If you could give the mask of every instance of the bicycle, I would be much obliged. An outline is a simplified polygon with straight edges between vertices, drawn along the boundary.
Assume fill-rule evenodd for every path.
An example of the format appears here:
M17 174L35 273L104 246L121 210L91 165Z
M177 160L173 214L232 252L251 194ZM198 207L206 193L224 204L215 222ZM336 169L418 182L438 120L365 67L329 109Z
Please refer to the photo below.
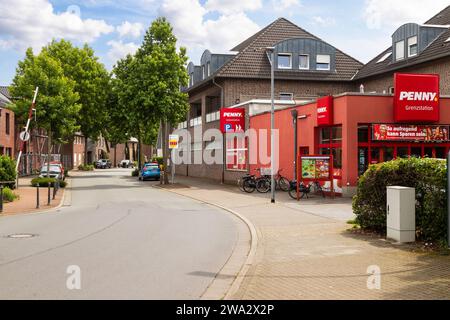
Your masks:
M300 199L303 199L306 195L306 198L309 198L308 194L311 192L311 184L305 185L302 181L299 186L299 190L300 194L301 194ZM288 192L290 197L293 199L297 200L297 181L295 180L289 182L289 190Z
M276 178L275 179L276 183L276 187L282 191L287 192L290 190L290 181L286 178L284 177L279 173L284 169L280 169L277 174Z
M324 191L320 183L321 182L315 181L313 183L315 193L317 193L321 194L324 199L326 196Z

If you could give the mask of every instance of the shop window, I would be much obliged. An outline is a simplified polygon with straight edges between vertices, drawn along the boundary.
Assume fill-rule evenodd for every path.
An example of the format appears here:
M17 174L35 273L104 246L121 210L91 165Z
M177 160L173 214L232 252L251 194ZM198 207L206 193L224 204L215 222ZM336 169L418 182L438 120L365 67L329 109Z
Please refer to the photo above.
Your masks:
M342 148L333 148L332 151L333 159L333 163L334 169L342 169Z
M369 126L365 125L363 126L359 126L358 129L358 142L363 143L367 143L369 140Z
M371 148L371 164L376 164L380 162L380 148Z
M307 155L311 154L309 152L309 147L300 147L300 155Z
M420 158L421 158L422 154L422 152L421 147L411 147L411 157Z
M330 133L331 131L329 127L325 127L327 128L321 128L320 131L320 139L319 143L321 144L325 144L330 143Z
M409 156L409 152L408 147L398 147L397 150L397 158L408 158Z
M342 140L342 127L333 127L332 130L332 142L335 143L340 143Z
M368 148L364 147L358 149L358 172L359 176L363 175L368 168Z
M385 147L383 150L383 161L385 162L390 161L394 159L394 148L392 147Z
M281 69L291 69L292 67L292 55L287 53L282 53L278 54L278 68Z
M247 170L247 153L248 149L247 146L247 142L245 136L235 136L226 140L226 164L227 170L234 170L243 171Z
M435 150L435 157L439 159L444 159L446 158L446 154L445 149L444 147L436 147Z
M431 147L425 147L424 150L424 155L422 155L426 158L433 158L433 148Z

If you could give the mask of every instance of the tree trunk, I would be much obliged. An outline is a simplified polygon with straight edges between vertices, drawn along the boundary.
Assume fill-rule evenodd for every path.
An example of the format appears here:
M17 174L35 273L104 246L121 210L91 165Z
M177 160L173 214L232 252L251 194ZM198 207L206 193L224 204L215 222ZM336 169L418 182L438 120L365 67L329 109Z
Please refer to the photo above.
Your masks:
M118 166L117 165L116 153L117 149L117 144L115 144L114 147L114 167Z
M88 138L86 135L84 138L85 142L84 149L84 165L85 165L89 164L87 163L88 159Z
M167 146L168 137L167 122L164 120L162 120L161 125L162 142L163 156L164 179L163 183L168 185L169 181L168 176L169 176L168 163L168 144Z

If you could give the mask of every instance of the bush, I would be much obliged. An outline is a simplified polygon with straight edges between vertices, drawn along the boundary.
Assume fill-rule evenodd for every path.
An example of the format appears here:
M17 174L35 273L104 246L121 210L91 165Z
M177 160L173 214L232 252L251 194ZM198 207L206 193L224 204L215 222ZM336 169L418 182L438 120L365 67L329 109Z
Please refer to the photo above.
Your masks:
M15 181L16 179L15 161L8 156L2 155L4 156L0 156L0 181Z
M157 163L160 165L164 164L163 163L163 157L153 157L152 160L152 162Z
M38 182L39 184L39 186L42 187L48 187L48 186L50 182L50 186L53 186L53 183L57 182L55 178L38 178L40 177L32 179L31 183L33 187L37 187ZM60 180L59 179L59 184L61 188L65 188L67 184L67 182Z
M78 170L83 171L93 171L94 169L94 165L92 165L88 164L88 165L81 164L78 166Z
M419 239L429 241L445 241L446 235L446 213L447 205L446 184L447 180L446 176L447 170L445 160L412 158L410 159L400 159L371 166L359 180L357 194L353 200L353 210L357 217L356 221L362 228L374 230L380 232L384 232L386 227L386 186L401 186L415 188L416 192L416 226Z
M138 177L139 175L139 171L141 171L137 168L133 170L131 174L133 177Z
M18 197L10 188L6 187L4 188L3 189L3 201L6 202L12 202L18 198Z

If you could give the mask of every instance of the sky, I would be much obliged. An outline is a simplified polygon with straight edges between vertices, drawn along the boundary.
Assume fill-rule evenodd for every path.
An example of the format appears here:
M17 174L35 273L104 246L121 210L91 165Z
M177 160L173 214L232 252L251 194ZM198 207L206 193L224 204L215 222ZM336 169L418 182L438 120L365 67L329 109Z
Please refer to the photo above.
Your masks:
M95 51L108 70L112 69L117 60L136 50L142 42L144 34L154 19L160 16L166 17L171 23L180 46L186 46L190 61L198 65L201 55L206 48L215 53L226 53L236 45L280 17L284 17L362 62L366 63L390 45L392 33L401 25L408 22L423 23L450 4L450 0L339 0L139 0L123 1L101 0L0 0L0 85L9 85L13 79L18 61L23 59L26 48L31 47L36 53L51 40L64 38L79 46L88 43Z

